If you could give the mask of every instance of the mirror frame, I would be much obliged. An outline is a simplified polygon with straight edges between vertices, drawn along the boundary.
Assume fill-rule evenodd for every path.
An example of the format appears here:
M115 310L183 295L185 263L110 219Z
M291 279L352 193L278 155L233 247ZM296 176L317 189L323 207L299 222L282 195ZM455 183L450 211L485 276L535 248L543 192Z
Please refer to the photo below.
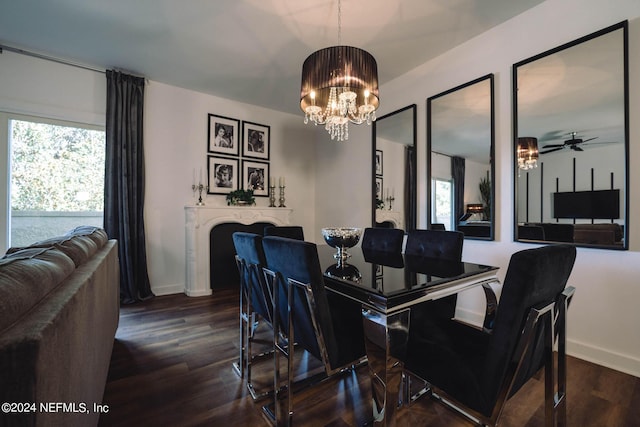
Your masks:
M491 241L495 240L496 214L495 191L495 96L495 81L494 74L491 73L455 87L433 96L427 99L427 144L426 163L429 174L429 184L427 187L427 225L430 229L432 222L432 160L431 162L433 141L432 140L432 121L431 114L433 101L444 96L489 79L490 93L490 141L489 154L490 176L491 187L490 202L492 214L490 220L490 232L488 237L465 236L465 239Z
M376 148L377 126L379 121L384 119L409 110L412 112L413 153L412 152L411 161L413 168L413 173L410 181L411 189L407 192L406 190L404 195L408 195L408 199L410 207L410 215L407 220L407 216L405 212L404 231L406 232L416 228L417 218L417 158L416 154L417 148L417 104L411 104L407 106L389 113L377 118L373 123L372 130L372 141L371 164L372 170L371 192L372 198L371 205L372 213L371 226L376 227L376 158Z
M531 63L537 60L592 40L615 31L622 30L623 44L623 70L624 133L624 195L623 199L624 225L622 232L623 244L619 245L590 244L570 242L561 242L581 247L616 250L627 250L629 246L629 173L629 79L628 36L628 22L626 20L610 26L531 57L514 64L512 68L512 87L513 139L512 143L513 153L513 164L514 206L513 229L513 240L522 243L547 244L560 242L549 240L537 240L519 239L518 234L518 164L517 155L518 133L518 68Z

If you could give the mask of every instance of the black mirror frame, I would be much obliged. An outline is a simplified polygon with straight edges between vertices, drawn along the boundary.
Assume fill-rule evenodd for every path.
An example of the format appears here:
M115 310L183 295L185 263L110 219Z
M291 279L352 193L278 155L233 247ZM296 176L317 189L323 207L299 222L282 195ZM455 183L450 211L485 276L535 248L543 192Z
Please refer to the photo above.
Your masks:
M559 243L555 241L521 240L518 236L518 164L517 155L518 133L518 78L517 71L518 67L528 64L534 61L618 30L623 29L623 42L624 106L624 149L625 157L624 162L625 174L624 183L625 187L624 202L624 213L625 217L623 231L623 245L617 246L573 243L568 243L578 247L584 247L614 250L627 250L629 246L629 185L630 181L629 176L629 76L628 21L626 20L605 28L556 47L513 64L512 69L512 115L513 137L512 144L514 201L513 232L513 241L521 243L548 244Z
M412 175L410 181L411 189L409 192L408 204L409 208L408 210L409 214L404 222L404 228L405 232L416 228L417 220L417 158L416 154L417 148L417 104L411 104L407 106L389 113L377 118L373 123L372 128L372 143L371 168L372 174L371 189L372 201L371 205L372 213L371 226L375 228L376 222L376 164L376 148L377 122L388 117L410 110L412 111L413 135L413 150L411 158L411 162L413 167Z
M465 239L491 241L495 240L496 214L495 189L495 89L494 74L490 73L458 86L428 98L426 102L427 106L426 116L427 130L426 159L427 171L429 171L429 183L427 187L427 224L430 229L432 222L431 214L432 210L432 191L431 178L432 164L431 160L432 148L432 137L431 132L432 122L431 117L432 101L438 98L488 79L490 83L490 148L489 152L490 160L491 199L490 200L491 206L490 233L488 237L465 236Z

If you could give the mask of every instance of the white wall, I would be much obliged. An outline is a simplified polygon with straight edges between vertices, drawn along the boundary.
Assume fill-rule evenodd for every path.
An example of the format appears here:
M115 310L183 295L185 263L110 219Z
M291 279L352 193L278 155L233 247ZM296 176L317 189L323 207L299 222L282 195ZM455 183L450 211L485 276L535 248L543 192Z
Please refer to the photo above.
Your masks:
M570 281L577 289L569 314L568 349L572 355L640 376L640 311L637 306L640 299L640 224L636 219L640 217L640 160L640 128L634 120L640 113L640 4L637 0L619 0L614 3L597 0L547 0L538 6L423 65L380 88L382 114L412 103L418 104L419 219L421 227L426 224L426 189L428 172L425 168L426 114L425 100L429 97L489 73L494 73L496 78L495 98L496 104L496 242L465 241L463 257L467 260L500 266L504 276L511 253L533 246L513 242L513 173L512 166L511 67L514 63L626 19L630 21L630 209L630 251L613 251L579 248L577 259ZM470 292L461 298L459 314L475 320L483 308L481 293Z
M191 189L194 168L198 181L200 168L206 181L207 133L208 113L270 126L270 174L275 177L286 176L285 205L294 210L290 221L304 227L305 235L313 236L315 225L315 145L313 129L304 126L302 117L273 111L151 81L145 89L145 154L146 174L145 219L148 265L152 290L157 294L183 292L185 276L185 255L184 206L196 202ZM225 195L208 195L204 200L206 205L226 205ZM268 197L256 197L256 205L268 206Z

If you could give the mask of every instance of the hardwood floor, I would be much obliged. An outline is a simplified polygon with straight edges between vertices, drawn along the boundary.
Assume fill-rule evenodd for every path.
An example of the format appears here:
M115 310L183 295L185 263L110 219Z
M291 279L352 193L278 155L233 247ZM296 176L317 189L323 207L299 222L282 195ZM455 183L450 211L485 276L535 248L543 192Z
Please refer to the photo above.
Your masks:
M210 297L191 298L183 295L157 297L147 302L122 307L103 403L109 406L109 412L101 416L99 426L270 426L260 411L265 401L253 402L244 383L231 368L238 355L238 299L236 290L220 290ZM574 358L568 358L568 425L572 427L627 427L640 426L640 379ZM352 373L295 395L295 425L318 427L340 427L361 425L371 412L368 371L366 365ZM543 427L543 381L532 380L507 402L500 424L505 427ZM399 425L415 427L422 426L464 427L474 425L428 398L422 398L408 408L402 410ZM272 357L255 365L254 374L256 384L269 385ZM267 327L263 327L262 334L268 339Z

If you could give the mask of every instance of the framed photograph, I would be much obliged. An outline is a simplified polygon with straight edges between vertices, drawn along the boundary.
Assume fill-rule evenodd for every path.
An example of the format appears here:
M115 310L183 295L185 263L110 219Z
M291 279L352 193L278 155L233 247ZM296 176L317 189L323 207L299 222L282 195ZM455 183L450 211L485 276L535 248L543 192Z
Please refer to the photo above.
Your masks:
M243 183L242 188L245 190L253 190L255 196L268 196L269 168L269 163L265 162L252 161L242 159L242 171Z
M375 155L375 174L379 176L383 176L383 151L381 150L376 150Z
M212 114L208 114L208 152L234 156L239 156L239 120Z
M207 194L227 194L238 189L239 189L240 172L238 164L239 160L237 159L214 156L208 156L207 168L208 184Z
M376 185L375 194L376 199L383 200L383 178L381 177L376 177L375 180Z
M269 160L270 144L270 127L265 125L244 121L243 122L243 134L242 153L244 157L256 158L258 159Z

